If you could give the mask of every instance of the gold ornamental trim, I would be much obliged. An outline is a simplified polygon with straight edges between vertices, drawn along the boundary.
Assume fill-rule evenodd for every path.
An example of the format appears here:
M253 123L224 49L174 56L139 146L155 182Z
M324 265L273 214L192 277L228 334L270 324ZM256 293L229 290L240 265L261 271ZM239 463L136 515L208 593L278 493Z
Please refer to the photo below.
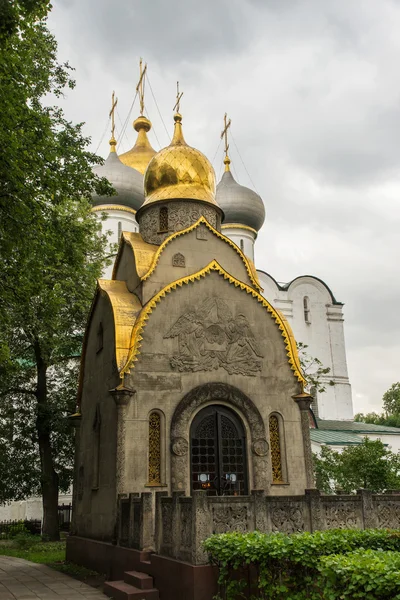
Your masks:
M116 276L123 249L125 244L130 246L134 255L136 270L139 278L146 274L151 266L153 258L158 248L158 246L145 242L139 232L129 232L123 231L121 237L116 258L114 264L112 275L112 280L116 280Z
M257 236L258 234L257 230L249 226L233 223L231 224L223 224L221 225L221 229L223 229L234 228L247 230L253 233Z
M103 205L92 207L91 212L104 212L108 210L116 210L124 212L128 212L134 215L136 215L136 210L133 209L125 206L119 205L106 204L104 205Z
M203 223L212 233L232 247L239 255L244 263L249 277L255 288L260 291L264 289L260 286L257 275L255 276L252 266L249 260L235 243L214 228L207 220L204 216L201 216L194 224L184 229L174 233L164 240L164 241L158 248L153 258L151 266L147 273L141 278L142 282L148 279L154 271L158 263L161 254L170 242L179 237L193 231Z
M166 286L151 299L143 308L137 318L132 331L131 344L127 362L120 372L121 379L134 368L134 364L138 359L143 338L142 334L150 315L164 297L169 293L184 285L198 281L213 272L217 273L234 286L251 295L264 307L274 320L278 327L285 342L285 347L289 364L297 380L304 386L306 382L304 378L298 356L296 344L284 321L280 315L264 297L248 285L235 278L222 268L217 261L213 260L204 268L196 273L177 280Z

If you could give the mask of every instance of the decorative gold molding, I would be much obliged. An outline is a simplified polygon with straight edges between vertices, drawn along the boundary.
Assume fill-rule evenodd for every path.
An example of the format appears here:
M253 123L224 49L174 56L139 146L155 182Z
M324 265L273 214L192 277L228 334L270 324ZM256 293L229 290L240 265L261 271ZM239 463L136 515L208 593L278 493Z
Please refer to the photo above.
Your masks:
M274 320L278 327L285 342L285 346L289 364L299 382L305 385L305 379L302 373L296 346L293 336L288 330L284 321L278 313L263 296L248 285L238 280L232 276L221 267L217 261L213 260L203 269L193 274L177 280L166 286L151 299L143 308L137 318L134 326L132 332L130 348L128 358L126 364L120 371L120 375L123 381L125 374L129 373L138 359L140 352L141 343L143 339L142 334L143 330L150 315L156 307L159 302L169 293L177 288L203 278L211 273L215 271L231 284L250 294L264 307Z
M117 210L119 211L131 213L131 214L136 215L136 210L133 209L122 205L116 205L106 204L104 205L96 206L92 207L91 212L105 212L109 210Z
M223 224L221 225L221 229L223 229L234 228L247 230L253 233L257 236L258 234L257 230L249 226L238 224L233 223L231 224Z
M214 228L207 220L204 216L201 216L194 224L184 229L174 233L166 239L164 241L158 248L153 258L151 266L147 273L140 279L143 281L147 280L154 271L158 263L159 257L167 245L173 240L194 230L202 224L203 224L215 235L220 239L224 241L232 247L239 255L242 259L244 263L251 282L257 290L262 291L263 290L254 274L254 273L248 258L243 253L237 245L228 238Z
M120 241L116 258L113 265L112 279L115 280L117 271L125 243L130 246L134 255L136 271L139 277L140 278L147 273L152 263L152 260L158 248L158 246L145 242L140 233L123 231Z

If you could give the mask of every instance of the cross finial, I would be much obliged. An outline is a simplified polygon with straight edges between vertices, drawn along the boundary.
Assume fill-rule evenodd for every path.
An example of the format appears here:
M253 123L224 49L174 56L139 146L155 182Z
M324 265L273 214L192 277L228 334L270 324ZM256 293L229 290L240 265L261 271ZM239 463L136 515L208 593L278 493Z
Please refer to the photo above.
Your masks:
M118 101L118 100L115 96L115 91L113 91L112 94L112 104L111 109L109 115L110 118L111 116L111 137L110 141L111 151L115 151L116 142L115 137L115 111Z
M141 57L140 59L140 76L139 81L136 88L136 92L139 94L140 108L140 113L143 117L144 109L144 90L145 76L147 69L147 62L144 67L143 69L143 61Z
M179 90L179 81L177 81L177 88L176 103L174 107L173 106L173 111L176 111L178 114L180 111L180 101L183 95L183 92L180 93Z
M225 113L224 118L224 128L222 132L221 133L221 139L224 138L225 148L224 146L225 157L224 162L226 171L228 171L231 169L229 168L230 160L228 154L229 147L228 138L228 130L230 127L231 123L231 119L227 120L227 113Z

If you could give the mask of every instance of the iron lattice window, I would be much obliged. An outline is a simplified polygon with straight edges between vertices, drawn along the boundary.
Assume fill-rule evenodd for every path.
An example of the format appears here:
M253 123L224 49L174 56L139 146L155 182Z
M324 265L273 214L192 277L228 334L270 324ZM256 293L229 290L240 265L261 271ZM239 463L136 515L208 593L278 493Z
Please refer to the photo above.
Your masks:
M149 419L149 462L148 483L154 485L161 484L161 418L160 414L156 412L151 412Z
M282 459L281 444L279 421L278 417L275 415L271 415L269 419L270 446L271 452L272 474L272 479L274 483L282 483L283 481Z
M162 207L160 208L159 217L159 231L162 232L168 232L169 228L168 217L168 207Z

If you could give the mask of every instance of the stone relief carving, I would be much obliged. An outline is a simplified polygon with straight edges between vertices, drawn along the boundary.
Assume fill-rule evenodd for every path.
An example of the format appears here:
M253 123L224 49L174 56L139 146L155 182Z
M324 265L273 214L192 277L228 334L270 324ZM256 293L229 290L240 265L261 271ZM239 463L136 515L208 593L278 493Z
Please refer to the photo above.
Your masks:
M180 509L180 515L181 535L180 539L182 548L190 548L192 543L192 505L188 503L186 504L181 504Z
M180 437L178 438L174 438L172 441L171 448L173 453L177 456L184 456L187 454L189 445L187 440L184 438Z
M212 509L213 533L223 533L231 531L235 531L243 533L247 532L249 530L248 521L248 511L246 506L225 506L227 505L217 506L213 505Z
M287 503L280 503L271 507L271 519L272 531L276 532L291 533L300 532L304 531L304 519L302 507Z
M183 201L172 201L168 203L168 232L159 232L159 217L160 203L156 203L155 206L151 206L141 214L139 216L139 230L143 238L147 243L160 244L172 233L186 228L192 225L203 215L213 227L218 229L219 225L219 216L214 208L198 202Z
M269 448L269 446L266 440L264 439L259 439L252 443L252 452L258 456L266 456L268 452Z
M172 260L172 265L175 267L185 267L185 256L181 253L177 253L173 255Z
M171 439L184 438L188 435L192 415L201 406L209 402L218 403L219 400L224 401L244 414L249 425L252 440L266 439L264 422L258 410L248 397L240 390L227 384L219 383L210 383L194 388L180 402L173 415L171 426ZM178 456L171 453L171 481L173 490L184 490L189 480L189 461L187 456ZM266 489L270 482L268 463L267 459L252 453L253 465L253 486L257 489Z
M340 529L353 528L357 528L357 519L356 508L353 502L329 502L331 503L324 503L326 528L331 529L336 528Z
M201 225L196 229L196 238L200 240L207 240L208 238L208 231L206 227L207 226Z
M396 502L377 502L378 528L398 528L400 523L400 503Z
M169 331L164 335L164 339L171 338L178 338L179 353L173 356L170 361L172 368L180 372L210 371L222 367L230 374L238 374L246 376L254 376L261 370L263 357L245 314L238 314L234 318L228 304L220 298L210 297L195 308L190 308L177 320Z
M161 507L162 524L163 530L163 534L162 539L164 544L168 545L172 543L172 504L170 503L162 502Z

